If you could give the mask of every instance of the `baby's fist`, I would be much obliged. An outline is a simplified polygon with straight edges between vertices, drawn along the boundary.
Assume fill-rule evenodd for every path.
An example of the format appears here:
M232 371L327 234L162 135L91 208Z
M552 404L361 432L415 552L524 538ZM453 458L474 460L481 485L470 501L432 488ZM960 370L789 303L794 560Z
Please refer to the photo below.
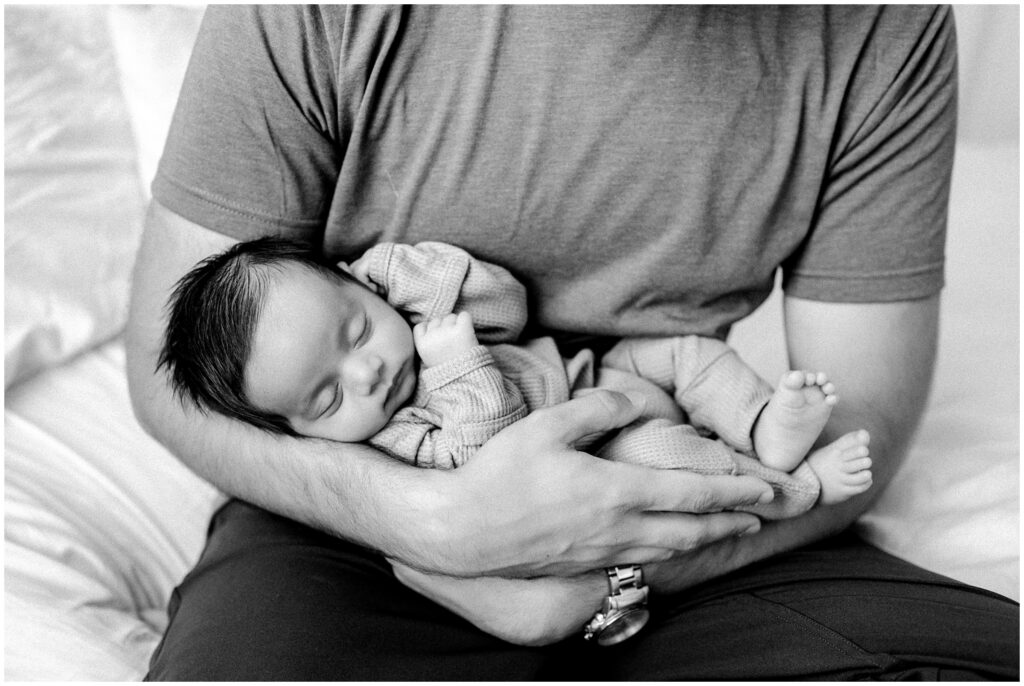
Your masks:
M362 256L349 264L347 270L354 278L368 287L374 292L379 295L384 295L384 290L383 285L375 282L370 276L371 260L366 253ZM339 264L340 267L345 268L343 264Z
M472 319L469 313L464 311L457 314L451 314L419 323L413 329L414 344L425 366L436 366L467 352L478 343L473 327Z

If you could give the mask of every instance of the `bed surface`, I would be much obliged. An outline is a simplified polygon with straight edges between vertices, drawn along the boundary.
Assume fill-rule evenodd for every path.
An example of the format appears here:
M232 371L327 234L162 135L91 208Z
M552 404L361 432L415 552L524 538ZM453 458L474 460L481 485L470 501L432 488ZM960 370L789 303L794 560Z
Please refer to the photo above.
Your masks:
M141 678L166 621L166 600L201 551L208 517L222 497L145 434L132 417L124 373L123 330L129 277L151 179L201 7L7 6L5 12L5 676L8 680L129 680ZM879 501L858 523L860 531L880 548L940 573L1019 599L1019 145L1014 124L1009 137L963 118L954 174L938 367L927 411L908 459ZM731 341L767 379L777 379L784 366L778 293L735 330ZM1005 43L1016 60L1017 8L992 8L965 17L960 39L973 39L987 25L995 32L961 50L962 74L985 73L986 53Z
M8 679L133 679L140 678L165 625L167 598L201 551L206 524L219 496L215 490L193 474L140 430L132 417L125 378L123 345L117 340L79 357L64 367L41 374L7 392L5 408L5 674Z

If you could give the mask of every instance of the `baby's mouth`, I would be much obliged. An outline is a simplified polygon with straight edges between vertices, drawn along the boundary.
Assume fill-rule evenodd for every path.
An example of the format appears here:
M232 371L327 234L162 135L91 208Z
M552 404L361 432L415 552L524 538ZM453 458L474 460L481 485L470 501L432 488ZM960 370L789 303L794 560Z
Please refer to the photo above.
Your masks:
M396 395L402 386L402 383L404 379L404 373L408 363L407 361L401 365L392 378L385 398L385 405L390 405L393 401Z

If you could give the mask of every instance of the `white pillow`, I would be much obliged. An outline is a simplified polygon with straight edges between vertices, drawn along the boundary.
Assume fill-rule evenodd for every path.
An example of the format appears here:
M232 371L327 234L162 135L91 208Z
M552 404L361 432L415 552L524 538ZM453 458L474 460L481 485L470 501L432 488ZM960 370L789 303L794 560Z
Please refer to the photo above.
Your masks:
M163 148L194 41L205 9L205 5L118 5L110 8L109 23L119 68L122 87L136 140L139 169L147 199Z
M136 168L135 151L102 6L6 6L5 12L5 388L117 334L126 321L129 278L144 213L144 200Z

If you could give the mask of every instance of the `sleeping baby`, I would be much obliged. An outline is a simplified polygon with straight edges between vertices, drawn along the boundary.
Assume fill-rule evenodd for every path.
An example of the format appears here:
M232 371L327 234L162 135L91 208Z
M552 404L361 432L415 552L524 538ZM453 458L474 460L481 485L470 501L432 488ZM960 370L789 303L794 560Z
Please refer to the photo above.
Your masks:
M527 316L525 288L505 268L473 258L465 250L443 243L378 244L351 265L331 265L302 244L274 237L241 243L196 265L175 287L160 365L169 371L176 393L197 405L272 432L347 442L366 442L393 457L420 467L448 469L463 465L487 439L535 409L566 401L592 388L607 388L645 399L644 415L627 427L575 446L600 457L654 467L686 469L705 474L751 474L773 484L775 500L744 509L769 519L796 516L818 503L835 504L867 490L872 485L867 431L855 431L812 451L837 399L833 385L821 372L789 371L773 391L721 340L698 336L623 339L598 359L589 349L564 359L552 337L520 340Z

